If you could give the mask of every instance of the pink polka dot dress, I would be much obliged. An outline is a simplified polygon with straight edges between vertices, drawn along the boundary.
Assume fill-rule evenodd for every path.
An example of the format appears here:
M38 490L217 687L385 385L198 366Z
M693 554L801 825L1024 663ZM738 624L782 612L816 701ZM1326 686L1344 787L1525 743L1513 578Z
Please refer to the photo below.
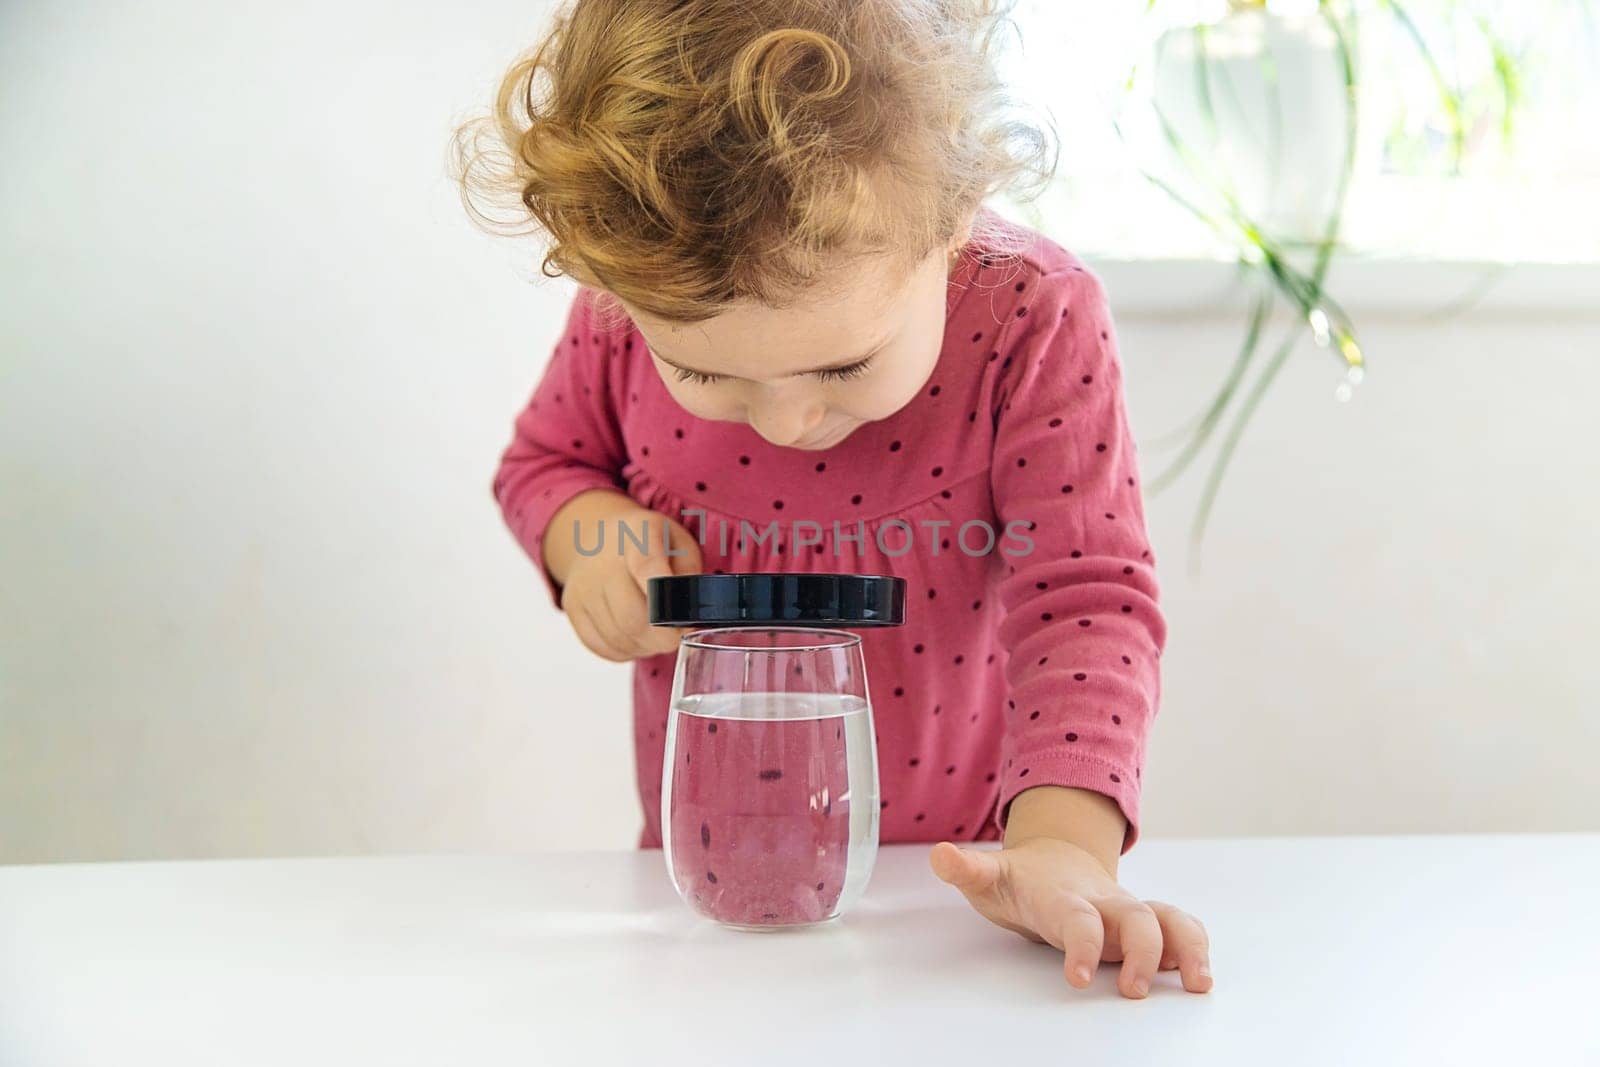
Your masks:
M1137 835L1142 765L1159 694L1159 659L1165 636L1109 309L1100 283L1072 255L1042 236L1026 230L1028 250L1002 257L970 244L952 275L942 351L918 397L889 418L862 426L830 450L804 451L772 446L746 425L698 420L669 396L638 333L620 314L601 321L589 292L579 291L559 342L502 458L493 489L512 533L536 563L553 600L560 592L540 566L542 537L554 512L578 491L613 487L698 534L707 571L857 572L899 575L909 583L905 626L862 632L879 743L883 842L998 838L1010 800L1029 787L1057 784L1113 797L1129 820L1128 847ZM643 847L660 847L659 792L674 657L666 654L633 664L633 714ZM741 519L757 532L777 521L776 536L740 538ZM795 545L815 537L798 517L823 526L822 545Z

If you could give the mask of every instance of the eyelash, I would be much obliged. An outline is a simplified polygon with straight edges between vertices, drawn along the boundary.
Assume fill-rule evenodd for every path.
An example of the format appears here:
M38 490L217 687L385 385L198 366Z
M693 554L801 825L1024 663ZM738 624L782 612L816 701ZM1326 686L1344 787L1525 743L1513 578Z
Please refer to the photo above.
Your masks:
M849 380L866 374L873 360L869 358L845 367L835 368L814 372L818 379L825 382ZM699 372L680 368L675 373L679 381L705 385L721 380L721 376L704 374Z
M852 379L867 373L873 360L869 357L859 362L843 367L816 372L820 381L839 381Z

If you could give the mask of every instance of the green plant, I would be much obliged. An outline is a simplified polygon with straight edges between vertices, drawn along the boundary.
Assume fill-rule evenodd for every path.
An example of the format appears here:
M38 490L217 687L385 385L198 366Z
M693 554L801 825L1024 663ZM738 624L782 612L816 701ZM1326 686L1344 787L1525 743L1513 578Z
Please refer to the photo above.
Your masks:
M1519 59L1495 33L1489 19L1479 14L1469 19L1492 52L1496 97L1487 101L1480 85L1463 88L1401 0L1318 0L1315 13L1332 34L1341 82L1343 150L1332 203L1317 239L1308 245L1288 241L1266 229L1229 185L1185 138L1152 97L1149 105L1169 151L1183 166L1182 186L1143 167L1146 178L1238 250L1239 267L1258 282L1241 345L1217 390L1196 416L1155 444L1177 451L1150 484L1158 492L1180 479L1220 434L1190 529L1191 550L1198 553L1224 478L1253 415L1301 340L1308 334L1315 345L1333 352L1343 370L1342 397L1365 376L1366 358L1350 317L1326 289L1327 274L1339 246L1345 207L1356 155L1361 89L1359 58L1360 7L1397 21L1435 84L1449 130L1451 171L1459 170L1468 142L1469 117L1496 111L1502 139L1511 139L1512 116L1519 99ZM1195 92L1211 132L1215 133L1216 113L1204 25L1193 29L1200 55ZM1264 56L1261 74L1273 95L1267 111L1273 122L1265 150L1276 152L1282 121L1277 72ZM1292 326L1262 359L1273 310L1287 307ZM1265 8L1265 0L1230 0L1232 9ZM1131 97L1140 72L1135 65L1125 84L1125 99ZM1452 19L1459 17L1454 0L1444 0ZM1163 0L1146 0L1147 14ZM1114 121L1126 144L1120 115Z

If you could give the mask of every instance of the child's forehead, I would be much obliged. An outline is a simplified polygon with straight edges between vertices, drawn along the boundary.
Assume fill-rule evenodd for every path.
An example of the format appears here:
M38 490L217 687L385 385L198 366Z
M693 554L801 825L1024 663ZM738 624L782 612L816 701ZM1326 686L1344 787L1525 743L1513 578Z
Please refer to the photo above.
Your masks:
M853 266L853 273L777 306L752 303L737 304L710 318L692 323L679 323L636 312L632 316L656 355L667 362L708 373L740 374L736 364L757 356L768 374L799 373L866 355L896 333L917 305L924 269L893 271L887 264L863 261ZM931 278L942 286L942 271Z

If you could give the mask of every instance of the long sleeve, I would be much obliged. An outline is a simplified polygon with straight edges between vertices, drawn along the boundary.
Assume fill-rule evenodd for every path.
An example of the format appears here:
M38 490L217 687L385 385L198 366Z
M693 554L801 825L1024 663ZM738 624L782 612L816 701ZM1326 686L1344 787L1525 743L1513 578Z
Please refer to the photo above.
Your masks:
M580 289L570 308L565 328L529 403L515 420L514 437L502 455L492 486L508 528L533 561L553 602L559 606L560 590L543 562L542 545L553 514L577 493L598 488L621 490L625 453L607 368L612 354L612 338L594 323L593 293Z
M1159 661L1166 633L1144 519L1135 452L1123 402L1120 367L1107 302L1097 278L1076 265L1043 274L1019 316L1016 353L998 388L993 482L997 514L1003 523L1027 524L1032 551L1011 556L999 591L1005 614L998 634L1008 653L1007 729L998 813L1002 826L1009 804L1023 790L1043 784L1095 790L1116 800L1129 823L1124 850L1137 838L1142 770L1148 733L1159 703Z

